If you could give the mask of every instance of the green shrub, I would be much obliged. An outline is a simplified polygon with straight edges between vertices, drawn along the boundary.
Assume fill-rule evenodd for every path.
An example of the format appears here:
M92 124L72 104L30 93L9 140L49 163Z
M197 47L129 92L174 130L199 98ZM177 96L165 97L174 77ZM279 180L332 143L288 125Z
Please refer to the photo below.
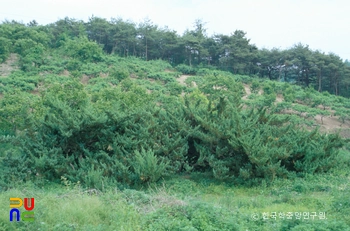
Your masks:
M284 101L289 102L294 102L295 98L296 98L295 95L293 88L290 86L286 88L283 92Z
M325 220L309 221L309 222L297 220L292 220L290 221L284 221L280 230L287 231L287 230L298 231L312 231L316 230L323 231L333 231L342 230L346 231L350 230L350 228L345 222L341 221L329 221Z
M196 74L196 71L198 71L194 68L184 64L179 64L181 65L178 65L174 68L178 71L184 74L187 74L192 75Z
M65 66L65 68L69 71L78 71L82 70L82 62L77 59L70 59Z
M276 100L276 95L275 93L271 93L269 94L264 94L264 106L271 106Z
M108 71L108 67L103 63L90 63L88 64L83 64L81 68L81 71L82 73L92 77L96 77L100 75L102 73L107 73Z
M84 182L85 187L101 190L99 191L104 191L104 183L106 183L106 181L103 175L103 170L99 169L95 169L93 165L83 178L82 176L83 183Z
M148 74L148 78L150 78L163 81L166 83L171 82L176 82L176 81L175 77L176 73L157 72L153 73Z
M8 39L3 37L0 37L0 63L5 62L9 56L10 54L11 48L11 44L12 46L11 40Z
M178 96L182 93L184 87L178 83L176 82L171 82L165 85L165 87L169 90L171 95Z
M48 72L53 74L57 74L57 75L63 72L64 70L64 68L62 67L53 66L45 65L41 65L39 69L40 72Z
M155 182L159 180L160 178L166 174L166 170L168 166L169 163L159 159L157 156L155 156L153 151L151 150L146 151L142 148L140 153L137 149L135 152L135 159L133 162L133 167L135 172L137 176L141 182Z
M121 81L129 77L130 75L130 74L127 69L123 68L125 69L119 68L114 66L114 67L111 68L109 72L109 77L114 78L115 78L119 81Z
M336 116L339 116L340 121L341 119L342 124L343 124L348 120L350 120L350 111L349 109L341 108L337 108L337 111L335 113Z
M265 82L265 85L264 83L263 88L264 94L268 95L274 93L275 93L273 84L269 83L270 82Z
M97 62L102 60L103 53L102 49L97 43L90 41L89 41L87 37L81 37L70 40L67 40L64 44L64 48L65 54L71 56L71 57L79 60L84 63L91 62Z
M238 222L236 217L232 217L232 213L231 213L226 210L218 208L206 203L194 202L192 204L185 206L177 206L167 207L159 210L155 213L148 215L145 224L145 230L213 230L240 230L239 228Z
M253 93L257 94L260 89L260 84L258 80L253 80L250 88L252 93Z

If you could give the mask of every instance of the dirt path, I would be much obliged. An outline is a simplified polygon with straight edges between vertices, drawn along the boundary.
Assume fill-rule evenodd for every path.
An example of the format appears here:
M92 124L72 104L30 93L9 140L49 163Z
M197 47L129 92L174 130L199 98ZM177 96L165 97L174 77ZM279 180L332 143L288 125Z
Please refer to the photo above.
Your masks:
M247 95L245 95L241 98L244 100L248 99L248 97L251 93L251 91L249 85L245 84L243 84L246 94Z
M187 86L187 84L185 82L188 77L191 77L191 75L181 75L178 79L177 77L177 81L181 84ZM197 87L196 83L193 81L192 82L194 87Z
M186 85L185 80L189 77L191 76L189 75L182 75L178 78L177 79L177 80L180 84L185 85Z

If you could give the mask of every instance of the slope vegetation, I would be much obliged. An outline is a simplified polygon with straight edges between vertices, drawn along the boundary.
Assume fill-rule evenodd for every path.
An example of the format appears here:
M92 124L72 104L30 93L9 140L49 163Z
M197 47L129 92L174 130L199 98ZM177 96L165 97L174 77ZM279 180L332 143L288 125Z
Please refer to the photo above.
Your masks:
M179 230L186 226L190 230L266 230L279 229L310 230L323 224L325 229L349 230L350 222L346 215L350 205L345 198L348 193L349 142L348 137L350 103L348 99L286 83L267 81L208 68L192 69L191 75L182 71L183 65L179 68L161 60L146 61L132 57L126 58L104 54L98 45L82 38L81 41L69 40L56 49L44 51L41 55L42 62L34 63L24 58L31 54L18 55L19 67L1 74L0 89L3 96L0 100L0 198L7 198L12 195L25 197L29 194L40 200L41 207L36 219L41 220L28 226L22 223L9 223L7 209L0 218L0 228L6 230L32 229L73 230L107 230L117 228L134 230ZM301 224L298 220L264 223L261 216L265 212L316 212L330 211L329 222L324 225L324 220ZM49 204L54 200L59 200L66 215L57 218ZM261 219L252 221L252 213L258 213ZM102 208L112 205L111 214ZM82 209L88 203L91 207Z

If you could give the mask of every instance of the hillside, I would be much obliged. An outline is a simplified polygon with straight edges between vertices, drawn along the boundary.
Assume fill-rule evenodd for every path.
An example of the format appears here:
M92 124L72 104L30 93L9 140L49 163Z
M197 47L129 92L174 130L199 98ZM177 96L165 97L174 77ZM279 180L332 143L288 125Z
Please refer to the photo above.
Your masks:
M310 106L310 112L313 111L313 114L310 116L307 115L307 111L304 115L302 111L300 111L289 109L285 109L282 113L299 115L302 117L312 117L308 119L315 122L312 126L320 126L321 131L334 133L338 132L345 138L350 138L350 134L349 130L350 126L349 119L346 115L342 115L348 119L344 119L339 116L335 116L341 113L347 107L341 107L337 110L331 109L330 105L328 107L321 104L317 105L313 104L314 108L316 105L316 110L313 110ZM250 95L252 94L251 89L251 84L244 84L245 95L241 98L244 100L248 100ZM283 106L285 101L282 94L278 94L276 97L275 106ZM186 85L185 82L192 75L182 75L177 79L180 84ZM291 108L296 107L296 105L307 105L306 102L299 101L291 105ZM334 104L329 100L325 98L324 101L329 101L328 105ZM258 94L261 95L265 92L259 89ZM314 114L317 113L317 109L321 109L320 114ZM195 80L190 83L195 84L196 87ZM322 97L321 95L317 97Z
M313 230L321 226L326 230L350 230L350 220L346 214L350 209L349 197L350 135L350 99L290 83L275 81L223 71L210 65L202 66L173 65L163 60L148 60L105 53L100 45L84 37L71 39L64 36L56 48L32 46L10 53L0 68L0 212L0 230L11 230L213 230ZM35 222L8 222L8 197L36 197ZM275 213L317 213L319 218L325 211L328 219L320 218L317 221L281 218L272 221L270 214ZM20 40L23 48L31 42ZM264 215L269 217L269 222L263 219Z

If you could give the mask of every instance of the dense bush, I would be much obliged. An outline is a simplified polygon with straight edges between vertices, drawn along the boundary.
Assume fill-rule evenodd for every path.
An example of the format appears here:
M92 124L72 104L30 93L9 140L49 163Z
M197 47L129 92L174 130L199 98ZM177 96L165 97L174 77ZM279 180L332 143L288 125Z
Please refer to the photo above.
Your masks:
M260 84L258 80L253 80L251 86L250 90L252 91L250 92L257 94L260 89Z
M83 62L94 62L101 61L102 59L103 53L102 49L97 43L90 41L89 41L87 37L79 37L72 40L67 40L64 44L64 52L72 57L77 59Z
M171 73L158 72L154 72L156 73L152 73L148 74L148 78L152 78L152 79L164 81L165 83L172 82L176 82L176 79L175 78L177 74L175 73L169 72Z
M294 102L295 98L295 94L293 88L291 87L287 87L289 88L286 88L283 92L284 101L289 102Z
M0 63L5 62L9 56L10 55L11 47L12 43L11 45L11 40L8 39L3 37L0 37Z
M109 77L117 79L119 81L121 81L129 77L130 75L129 71L127 69L123 68L119 68L114 66L115 67L110 68L109 73Z
M55 84L44 93L40 103L33 105L33 113L26 118L26 128L21 135L15 138L13 142L19 147L22 154L23 164L30 170L26 171L27 177L32 178L39 176L52 180L56 180L63 176L75 181L81 181L92 185L90 176L84 173L94 171L102 176L114 178L119 181L132 183L141 173L147 175L147 180L154 181L164 174L179 171L185 162L186 140L182 140L183 132L177 131L178 125L171 120L167 114L153 106L151 96L146 93L144 89L136 86L130 81L123 82L118 89L106 89L93 95L93 103L80 83L69 81L62 86ZM153 163L136 161L133 156L134 151L141 150L141 146L153 148L155 154L154 158L162 158L167 162L171 163L168 172L149 169ZM2 163L9 166L9 160L4 159ZM174 129L166 129L171 123ZM134 166L139 162L140 166ZM151 161L153 156L149 156ZM132 170L129 166L133 166Z
M187 74L192 75L196 74L196 70L197 72L196 68L194 68L190 66L183 64L179 64L181 65L177 65L175 68L175 69L183 74Z
M289 172L300 173L312 173L328 171L332 167L337 165L337 149L343 145L338 135L320 135L317 130L310 132L300 130L286 117L280 117L261 107L242 110L243 85L225 76L213 76L207 75L198 85L198 89L187 95L183 101L174 96L155 98L154 94L148 94L145 88L136 85L130 78L125 79L115 87L95 85L95 88L86 88L78 81L68 80L60 84L53 84L43 93L41 99L31 106L32 113L21 112L22 119L17 122L24 130L14 138L13 142L18 149L12 150L21 153L23 159L21 169L29 169L24 172L18 169L19 173L26 175L24 179L41 177L52 180L57 180L64 176L73 181L79 181L98 188L96 179L105 177L130 184L140 182L157 181L161 176L183 171L197 170L204 171L210 170L216 178L239 177L245 179L260 177L272 178L289 176ZM10 164L13 161L9 155L0 165L16 167ZM109 80L106 78L96 78L96 83ZM163 102L161 106L156 106L159 100ZM141 151L145 147L149 151Z
M144 62L134 58L106 57L100 55L100 46L83 38L64 41L61 48L67 52L65 61L59 61L59 53L55 54L42 65L31 66L34 72L47 72L39 75L29 75L21 71L14 72L7 78L1 79L1 87L4 91L16 88L21 91L34 90L41 86L38 97L29 97L25 94L6 95L1 101L0 122L3 126L2 133L7 136L3 140L3 148L11 143L14 148L7 150L6 157L0 160L4 173L2 181L6 186L14 176L7 175L9 171L17 172L22 179L46 179L57 181L63 176L74 182L80 181L90 187L103 188L101 182L112 180L128 184L134 184L157 181L163 176L186 171L211 171L216 178L221 179L234 177L244 179L285 177L296 173L301 174L327 171L338 163L337 151L342 145L342 141L338 135L322 135L317 131L308 132L298 129L296 117L273 114L277 110L292 108L301 113L306 112L308 116L314 116L318 109L289 103L273 106L276 96L276 91L299 95L302 90L282 84L269 82L262 84L253 80L253 91L257 92L260 85L264 91L263 96L252 94L243 105L242 98L245 93L241 80L252 81L252 78L237 76L216 70L198 69L199 76L190 77L197 83L197 88L186 89L175 80L179 72L172 72L170 65L162 61ZM82 73L91 77L85 87L80 81ZM70 76L56 74L61 68L70 69ZM16 169L17 158L21 158L21 169ZM316 92L308 90L312 101ZM97 53L91 54L88 47L93 47ZM183 65L178 70L190 67ZM149 81L150 77L160 81Z
M168 163L166 162L160 161L157 156L155 156L153 151L151 150L146 151L142 148L140 153L137 149L135 152L135 159L133 162L133 167L138 178L143 182L155 182L159 180L161 176L163 176L167 173Z

